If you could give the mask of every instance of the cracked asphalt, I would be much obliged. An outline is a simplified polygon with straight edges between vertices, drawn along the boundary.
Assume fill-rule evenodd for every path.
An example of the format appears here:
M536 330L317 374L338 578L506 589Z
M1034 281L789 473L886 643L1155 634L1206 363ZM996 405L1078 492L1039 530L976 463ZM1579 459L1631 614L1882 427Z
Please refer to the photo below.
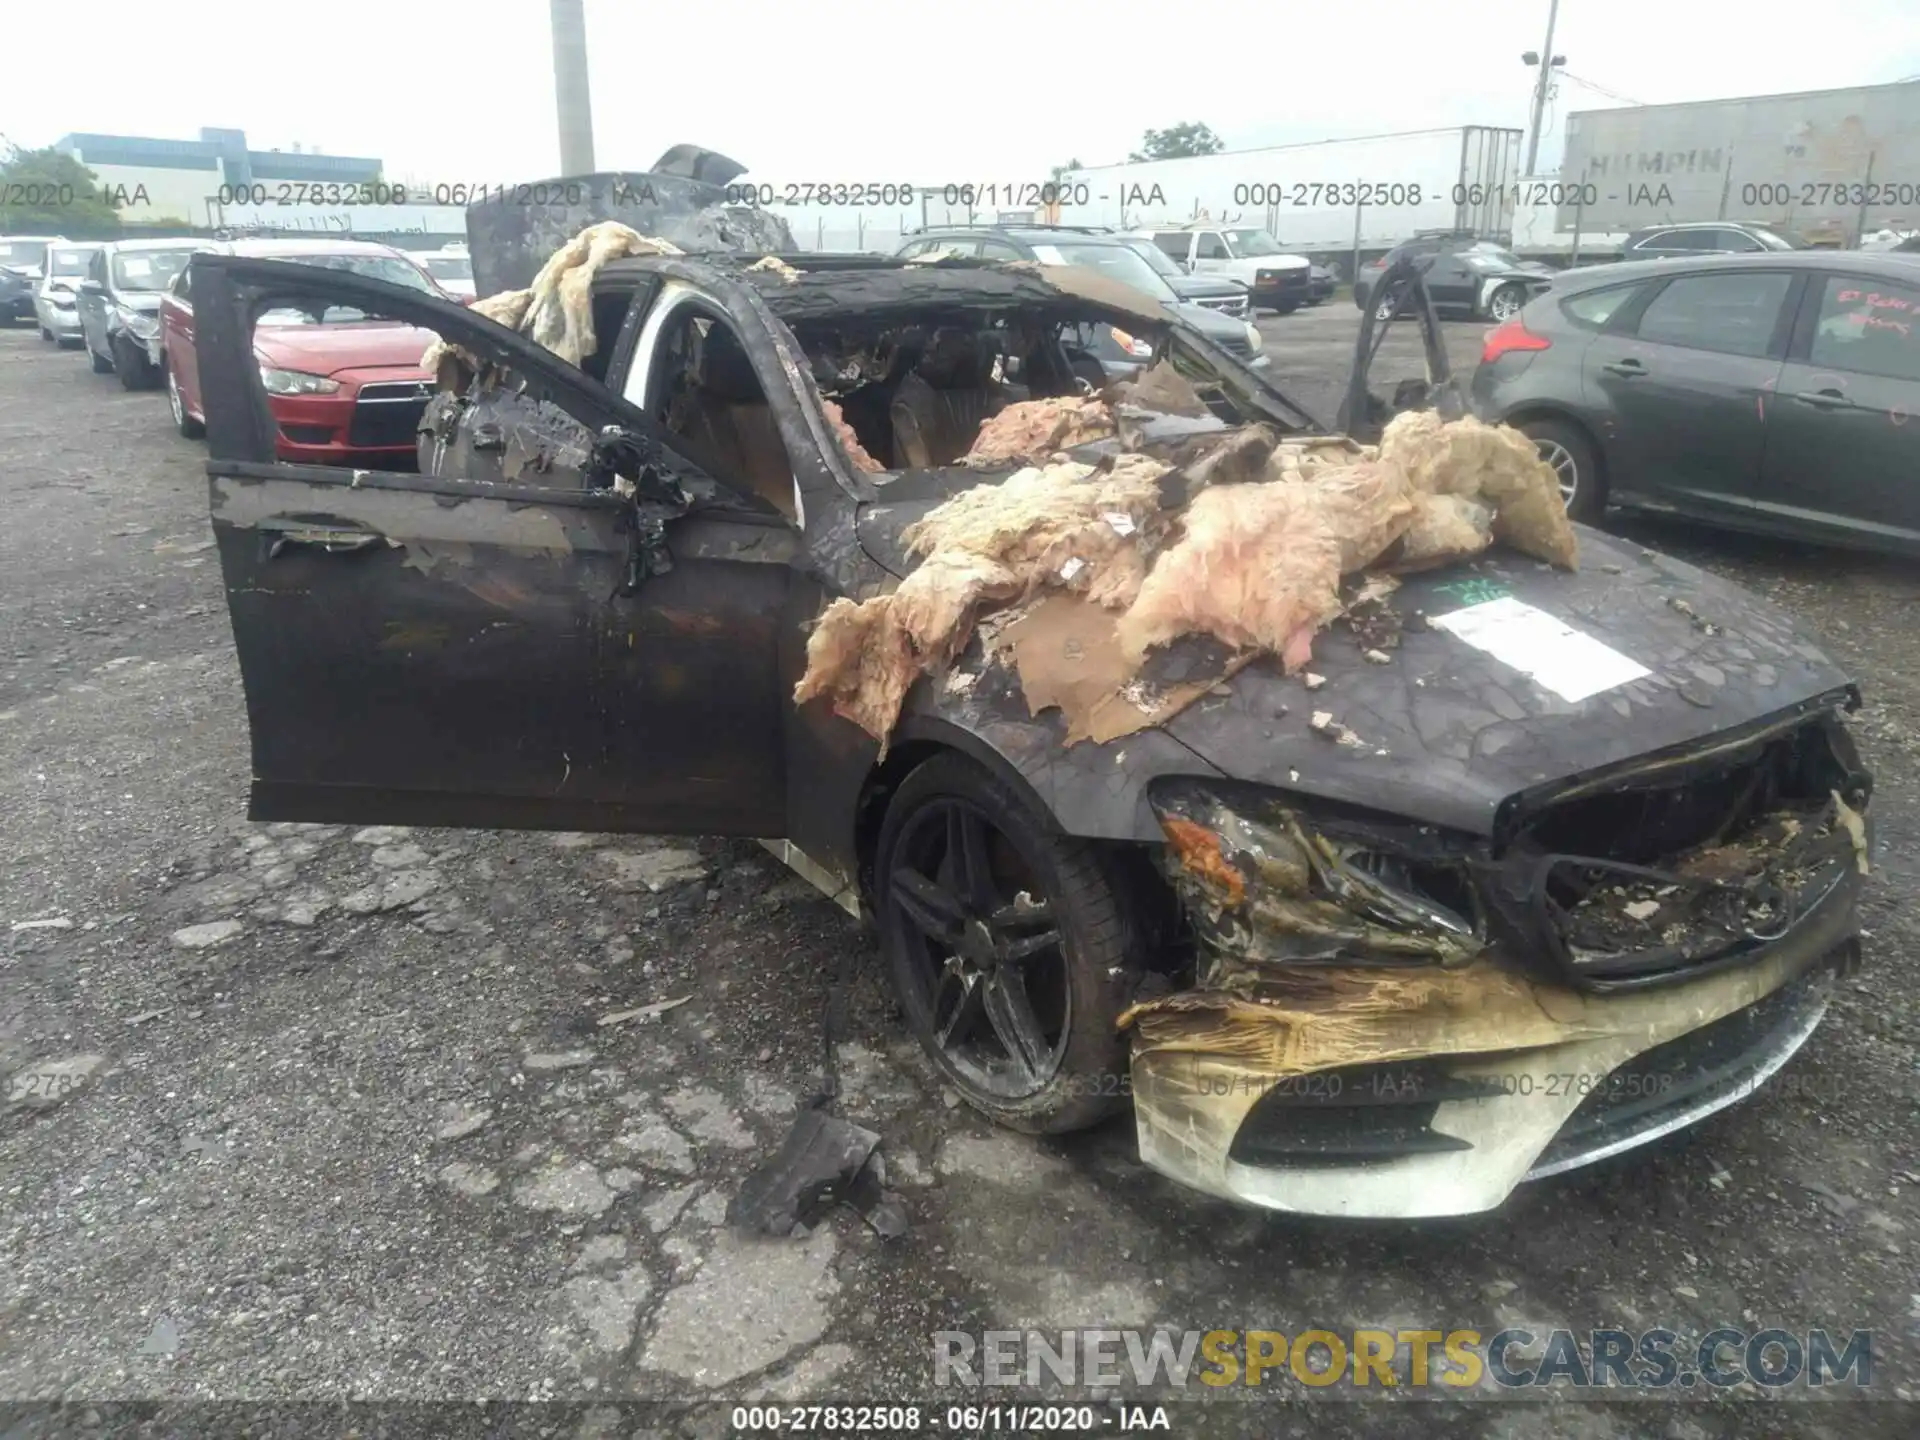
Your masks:
M1441 1224L1322 1223L1241 1211L1174 1188L1134 1164L1128 1123L1055 1142L997 1132L933 1083L871 965L858 983L841 1064L849 1116L878 1129L913 1228L886 1241L844 1211L803 1240L742 1241L722 1226L726 1200L817 1083L823 1003L834 965L872 941L763 851L736 841L248 824L245 712L206 515L203 447L173 435L162 394L131 394L26 329L0 330L0 996L0 1073L15 1077L0 1111L0 1400L372 1399L977 1401L1013 1396L933 1389L931 1332L1006 1327L1385 1328L1874 1329L1875 1401L1697 1392L1609 1404L1481 1392L1448 1406L1292 1388L1172 1398L1174 1434L1609 1436L1912 1434L1920 1208L1913 968L1920 573L1909 565L1626 521L1620 528L1781 599L1830 640L1867 689L1857 731L1877 776L1878 873L1865 908L1867 965L1778 1084L1684 1136L1520 1191L1498 1214ZM1346 301L1264 323L1280 381L1330 419L1357 319ZM647 1424L723 1434L723 1410L650 1419ZM1483 326L1449 326L1458 360L1471 364Z

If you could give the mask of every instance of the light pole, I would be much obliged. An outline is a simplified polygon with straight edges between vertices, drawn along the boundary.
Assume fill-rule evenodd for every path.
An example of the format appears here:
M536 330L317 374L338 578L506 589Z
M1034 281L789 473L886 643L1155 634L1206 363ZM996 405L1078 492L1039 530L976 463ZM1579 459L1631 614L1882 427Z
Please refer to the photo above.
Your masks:
M593 138L583 6L585 0L551 0L550 19L562 174L570 176L594 172Z
M1534 175L1545 108L1553 69L1565 65L1565 57L1553 54L1553 39L1559 0L1551 0L1545 42L1541 52L1527 51L1522 57L1524 63L1538 68L1531 109L1528 144L1524 174L1530 176Z

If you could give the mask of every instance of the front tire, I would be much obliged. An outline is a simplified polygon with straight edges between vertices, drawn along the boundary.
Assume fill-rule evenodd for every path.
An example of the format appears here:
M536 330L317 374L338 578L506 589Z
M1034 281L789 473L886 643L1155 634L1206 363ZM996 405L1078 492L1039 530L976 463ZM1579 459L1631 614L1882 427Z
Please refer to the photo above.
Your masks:
M123 341L112 342L114 354L113 367L124 388L129 391L147 390L155 387L158 377L154 368L142 353L137 351L129 344Z
M1523 422L1517 428L1535 442L1542 459L1555 469L1570 518L1586 523L1596 523L1606 509L1606 483L1601 471L1597 452L1587 435L1575 426L1560 420L1540 419Z
M185 439L200 439L204 434L204 425L193 418L186 406L171 364L163 360L163 371L170 409L177 432Z
M1030 1133L1061 1133L1091 1125L1120 1107L1128 1091L1128 1044L1115 1026L1144 970L1128 912L1100 854L1085 842L1060 834L998 778L961 756L945 753L925 762L902 783L889 805L876 850L875 888L881 943L894 989L911 1029L942 1076L969 1104L1002 1125Z
M39 329L40 336L43 341L49 343L54 342L56 338L53 331L49 327L42 325Z
M115 367L113 360L109 357L103 357L89 345L88 353L93 373L98 374L108 374L113 372Z

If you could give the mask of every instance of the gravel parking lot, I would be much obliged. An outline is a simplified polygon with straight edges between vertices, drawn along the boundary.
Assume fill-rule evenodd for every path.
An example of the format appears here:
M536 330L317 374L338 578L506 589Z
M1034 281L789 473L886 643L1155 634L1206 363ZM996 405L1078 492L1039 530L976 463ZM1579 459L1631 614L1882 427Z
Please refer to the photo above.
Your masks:
M1519 1192L1499 1214L1460 1222L1337 1224L1238 1211L1178 1189L1135 1166L1128 1123L1057 1143L998 1133L933 1084L873 967L860 980L842 1063L851 1116L881 1131L913 1228L886 1242L845 1212L804 1240L742 1242L720 1224L731 1188L779 1139L816 1077L827 978L846 947L872 948L847 918L756 848L736 841L249 825L245 712L207 519L202 446L175 437L161 393L132 393L24 329L0 332L0 805L8 862L0 888L0 1072L65 1073L72 1083L0 1107L0 1398L207 1398L933 1400L930 1332L995 1327L1393 1328L1874 1329L1876 1405L1692 1389L1634 1403L1516 1403L1491 1387L1445 1412L1292 1387L1282 1412L1234 1390L1177 1400L1175 1434L1590 1436L1911 1434L1920 1202L1912 888L1920 876L1914 761L1920 717L1920 579L1912 566L1633 522L1619 528L1780 599L1828 637L1869 696L1857 729L1877 777L1878 877L1866 901L1867 965L1778 1084L1684 1136ZM1263 321L1277 381L1331 421L1358 321L1350 301ZM1485 325L1450 325L1455 362L1470 368ZM670 1423L719 1434L714 1413ZM654 1019L622 1013L686 998ZM1417 355L1412 326L1389 354Z

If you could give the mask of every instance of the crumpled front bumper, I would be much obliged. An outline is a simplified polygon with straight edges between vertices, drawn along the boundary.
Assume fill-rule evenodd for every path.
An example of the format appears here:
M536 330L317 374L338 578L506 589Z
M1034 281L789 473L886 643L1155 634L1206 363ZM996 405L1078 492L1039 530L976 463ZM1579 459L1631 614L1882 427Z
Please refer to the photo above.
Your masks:
M1852 876L1755 962L1685 983L1610 994L1558 988L1491 954L1462 967L1307 967L1266 977L1240 994L1194 990L1143 1006L1134 1016L1131 1082L1141 1156L1147 1164L1187 1186L1255 1206L1313 1215L1414 1218L1477 1213L1497 1207L1522 1180L1565 1171L1660 1137L1744 1098L1802 1044L1824 1013L1833 977L1854 960L1859 876Z
M77 306L70 292L61 292L66 304L56 303L52 296L40 295L35 298L34 309L38 322L57 337L78 337L82 332Z

